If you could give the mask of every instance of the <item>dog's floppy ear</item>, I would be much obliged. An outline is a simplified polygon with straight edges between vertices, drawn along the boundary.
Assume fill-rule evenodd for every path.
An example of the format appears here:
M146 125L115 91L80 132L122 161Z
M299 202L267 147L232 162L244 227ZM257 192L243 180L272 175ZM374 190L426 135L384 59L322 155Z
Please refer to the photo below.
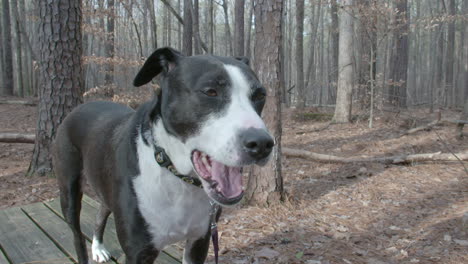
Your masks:
M141 86L151 81L155 77L162 72L166 73L176 66L179 60L184 56L178 51L169 47L165 47L156 50L145 62L143 66L138 73L133 81L133 85L137 87Z
M250 59L248 57L242 56L238 56L240 57L235 57L235 59L240 61L246 64L246 65L250 65Z

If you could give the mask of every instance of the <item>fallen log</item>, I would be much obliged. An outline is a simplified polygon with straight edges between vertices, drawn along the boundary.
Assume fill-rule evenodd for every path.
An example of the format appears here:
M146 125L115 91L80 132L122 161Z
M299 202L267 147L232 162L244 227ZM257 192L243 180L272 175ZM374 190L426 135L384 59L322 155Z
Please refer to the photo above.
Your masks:
M16 100L0 100L0 104L16 104L30 106L36 106L37 104L37 102L32 101Z
M372 163L397 164L402 164L415 162L434 161L468 161L468 151L466 152L451 154L453 153L445 153L437 152L433 153L415 154L404 155L384 157L342 157L331 155L316 153L304 150L299 149L295 149L283 147L282 150L282 154L288 157L300 158L318 162L333 163Z
M404 133L403 134L403 135L407 135L411 134L424 130L429 130L433 127L440 124L440 120L436 120L434 121L429 123L425 125L420 126L412 129L410 129Z
M34 144L35 140L35 135L33 134L10 133L9 133L0 133L0 142L5 143L30 143Z

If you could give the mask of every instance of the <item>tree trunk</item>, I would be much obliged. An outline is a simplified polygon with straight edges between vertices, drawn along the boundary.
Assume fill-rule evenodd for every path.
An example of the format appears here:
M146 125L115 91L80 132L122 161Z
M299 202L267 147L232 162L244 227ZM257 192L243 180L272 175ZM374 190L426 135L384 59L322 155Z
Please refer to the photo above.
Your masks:
M20 19L18 11L18 5L17 1L13 1L11 7L14 19L13 20L15 24L15 31L16 39L15 37L16 58L16 62L17 70L16 68L17 84L17 92L18 96L23 97L24 95L23 75L22 50L24 39L22 42L22 36L21 32Z
M281 173L281 101L280 103L281 93L280 82L282 68L281 70L280 54L282 39L282 21L281 16L283 5L283 0L258 0L255 9L255 21L256 39L254 53L254 65L260 81L267 89L267 102L263 112L263 116L267 126L274 137L276 144L273 150L272 157L269 163L263 168L257 167L253 167L250 173L246 194L246 201L250 204L265 206L276 203L283 199L283 181Z
M225 55L232 56L233 54L233 49L231 32L230 27L228 11L228 4L226 0L223 0L222 7L223 7L225 24L225 28L226 40L225 38L226 44L226 48L229 48L226 53L228 53Z
M464 92L464 96L463 98L465 102L465 107L467 107L468 103L468 52L468 40L465 38L468 38L468 20L465 20L464 29L464 36L465 36L463 48L464 60L463 59L464 83L464 88L465 86ZM463 12L468 15L468 1L464 1L463 4Z
M455 106L456 90L454 84L454 63L455 41L455 21L450 21L448 24L448 28L446 57L445 82L445 93L446 99L445 106ZM449 4L448 13L449 16L455 16L456 12L455 0L448 0Z
M245 0L236 0L235 3L235 34L234 32L235 40L235 56L244 56L244 18Z
M304 0L296 0L296 85L298 98L297 101L297 108L304 108L306 105L306 95L304 87L304 77L303 54L303 45L304 23Z
M209 53L212 54L214 53L214 0L209 0L209 9L208 13L209 17L208 19L209 27Z
M114 0L108 0L107 4L107 8L109 13L107 19L107 28L106 51L106 57L109 58L113 59L115 50L114 44L115 38L114 28L115 26L114 15L115 17L114 4ZM107 68L105 76L105 85L109 85L113 83L114 71L114 65L113 60L110 60L107 65Z
M3 27L0 21L0 95L4 94L3 93L3 90L6 85L5 82L4 84L6 74L5 73L4 67L5 67L3 58L4 58L3 39ZM0 2L2 1L4 0L0 0Z
M345 123L350 122L351 117L352 103L353 77L353 53L351 52L354 48L353 35L353 20L352 11L353 0L342 0L343 7L340 9L339 34L339 60L338 69L339 73L338 75L337 98L335 111L333 121L339 123Z
M338 71L339 39L338 9L337 2L336 0L331 0L331 15L332 23L330 31L331 29L332 35L331 33L332 39L331 38L332 46L332 55L331 72L330 76L331 78L330 82L333 90L336 90L336 87L338 79Z
M397 0L396 9L398 11L396 23L396 28L394 34L395 41L394 44L394 48L391 79L392 83L389 90L389 101L391 105L402 108L406 108L407 104L407 74L409 54L408 55L409 47L408 39L409 29L409 12L407 12L407 0Z
M184 0L184 12L183 17L184 15L183 40L183 52L186 56L190 56L193 54L192 51L193 41L192 43L193 35L192 14L192 0Z
M157 38L157 31L156 14L155 10L154 1L152 0L147 0L148 2L149 11L150 19L150 27L152 39L151 45L151 49L153 50L157 49L158 45Z
M199 0L194 0L193 5L193 33L195 37L194 40L194 53L197 54L202 54L201 45L201 40L199 36L200 35L199 30L200 32L199 19Z
M180 23L178 25L178 35L177 33L178 41L178 49L181 50L182 50L183 46L182 39L182 25L184 24ZM181 0L179 0L177 1L178 5L178 10L180 14L182 10L181 4Z
M245 56L249 57L249 59L252 55L251 54L251 43L252 27L252 23L253 15L255 0L250 0L251 4L250 6L247 24L247 28L246 37L247 37L245 47Z
M39 43L40 49L40 68L42 80L39 95L38 118L36 133L36 140L31 163L28 171L28 175L35 174L44 175L50 172L52 167L50 155L51 145L59 125L65 117L74 107L82 102L83 85L82 64L82 40L81 23L82 19L81 8L81 1L65 0L50 1L46 0L38 0L40 11L39 17L40 21Z
M4 76L4 88L0 91L2 95L13 95L14 86L13 63L13 53L11 39L12 41L11 28L11 20L10 13L9 0L2 0L3 2L2 6L3 16L3 48L4 58L3 62L4 62L3 66Z
M317 36L318 27L320 19L321 9L321 0L319 0L314 6L313 11L314 9L313 17L310 21L311 33L310 32L311 37L309 45L310 45L309 53L309 57L307 69L306 73L305 84L304 83L305 89L306 89L310 90L309 91L314 88L310 87L309 87L311 83L315 82L315 51Z

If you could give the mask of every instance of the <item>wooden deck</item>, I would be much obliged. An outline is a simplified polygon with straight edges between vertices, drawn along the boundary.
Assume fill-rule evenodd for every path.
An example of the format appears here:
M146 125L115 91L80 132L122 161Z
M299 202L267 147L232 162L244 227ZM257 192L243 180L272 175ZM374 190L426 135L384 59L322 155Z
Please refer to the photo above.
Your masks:
M77 260L73 243L72 233L62 216L58 199L49 202L37 203L14 208L10 208L0 211L0 264L60 264L77 263ZM91 244L94 224L98 203L85 195L82 202L81 222L82 230L87 240L88 250L88 255L91 256ZM112 260L108 263L125 263L123 253L121 249L117 238L113 216L111 215L107 224L104 237L104 243L106 247L112 255ZM162 264L180 264L182 256L182 249L176 246L172 246L164 250L159 256L155 263Z

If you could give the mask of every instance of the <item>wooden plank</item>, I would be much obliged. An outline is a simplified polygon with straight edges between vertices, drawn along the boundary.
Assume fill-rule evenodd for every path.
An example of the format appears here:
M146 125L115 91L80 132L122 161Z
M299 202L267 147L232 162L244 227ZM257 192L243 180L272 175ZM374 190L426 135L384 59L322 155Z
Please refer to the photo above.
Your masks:
M46 233L47 233L52 240L61 247L62 251L73 258L77 263L78 261L73 241L73 236L71 231L69 227L63 219L59 217L43 204L41 203L27 205L22 207L23 211ZM88 255L91 259L91 244L87 242Z
M115 223L112 217L107 223L104 235L104 244L114 258L118 260L119 263L125 263L120 261L124 255L119 243L115 229ZM82 231L89 240L92 240L94 223L96 214L98 209L92 206L86 202L82 202L81 221L81 227ZM168 253L162 252L155 263L162 264L177 264L181 263L181 262L172 257L166 254ZM57 199L47 203L55 212L61 212L59 200Z
M97 210L86 203L82 203L82 208L81 212L80 221L81 229L86 238L90 241L92 241L94 230L95 218ZM115 259L119 259L123 253L120 247L115 230L115 225L112 221L108 221L107 226L105 230L104 237L104 244L106 248L111 254ZM46 204L63 218L61 211L60 203L58 199L54 200L46 203Z
M0 211L0 241L1 247L5 250L6 254L13 263L33 263L37 264L54 263L68 264L74 263L62 252L57 247L26 215L20 208L12 208Z
M10 264L10 263L7 259L2 250L0 250L0 264Z
M165 248L163 251L168 255L174 258L174 259L181 260L183 256L183 250L178 247L174 246L170 246ZM83 196L83 201L87 203L91 206L95 208L97 211L98 207L99 209L100 203L86 195ZM112 214L110 215L108 223L113 222L114 226L108 226L111 228L115 228L114 220ZM163 256L161 255L160 259Z

